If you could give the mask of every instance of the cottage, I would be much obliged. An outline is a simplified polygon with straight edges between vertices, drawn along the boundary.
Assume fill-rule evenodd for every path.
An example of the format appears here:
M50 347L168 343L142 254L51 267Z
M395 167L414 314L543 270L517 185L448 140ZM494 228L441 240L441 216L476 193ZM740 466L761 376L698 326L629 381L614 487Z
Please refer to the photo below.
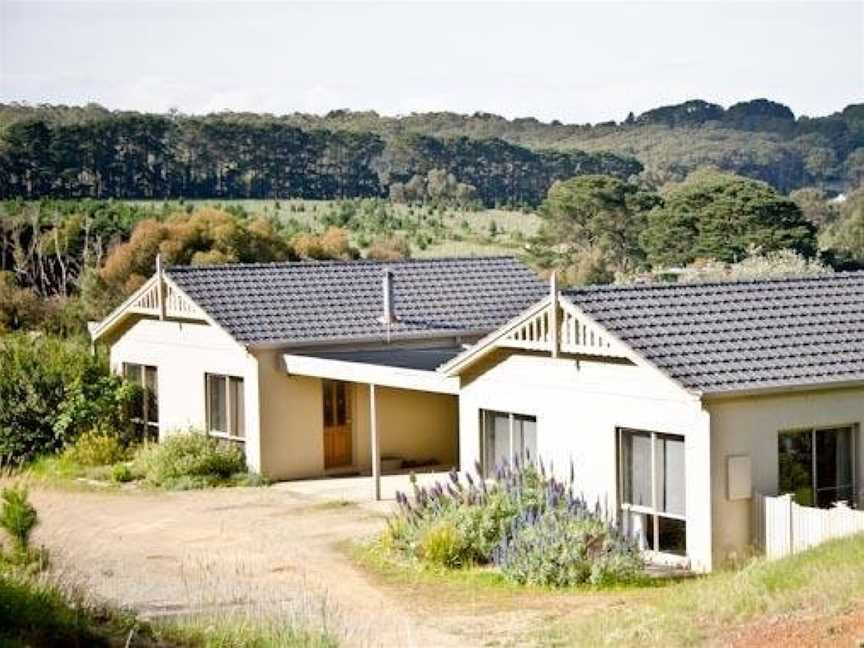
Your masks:
M500 461L533 457L561 475L573 471L580 488L637 536L651 557L704 571L748 550L752 540L752 493L792 492L801 504L826 507L839 500L860 505L857 478L864 467L858 436L864 407L864 272L810 278L685 285L612 286L567 290L544 286L526 267L508 258L415 261L247 265L171 269L159 273L92 331L94 339L111 345L111 366L147 386L152 395L140 413L142 430L161 435L190 425L245 444L249 465L277 480L420 465L469 469L477 462L489 474Z

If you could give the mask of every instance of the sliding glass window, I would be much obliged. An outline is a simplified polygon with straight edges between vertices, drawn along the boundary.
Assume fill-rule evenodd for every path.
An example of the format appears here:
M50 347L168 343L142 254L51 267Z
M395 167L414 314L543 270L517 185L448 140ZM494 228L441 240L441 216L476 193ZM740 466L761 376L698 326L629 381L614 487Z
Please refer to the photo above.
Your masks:
M483 474L487 477L494 476L496 467L505 464L512 464L517 460L521 463L537 460L537 428L536 417L499 411L481 410L481 451Z

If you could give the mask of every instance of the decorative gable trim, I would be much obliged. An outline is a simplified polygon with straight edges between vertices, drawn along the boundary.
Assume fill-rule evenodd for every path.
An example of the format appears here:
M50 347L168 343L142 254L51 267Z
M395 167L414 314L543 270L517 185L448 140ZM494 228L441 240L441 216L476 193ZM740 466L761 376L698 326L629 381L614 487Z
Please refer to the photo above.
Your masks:
M551 308L547 305L535 314L526 317L496 342L498 346L503 347L536 350L551 350L553 342L553 333L554 325L551 320Z
M172 283L165 281L161 292L157 281L152 281L145 291L137 296L133 303L128 307L128 311L144 315L182 319L207 320L206 316L201 308L180 292L178 288ZM162 300L164 300L164 315L162 309Z
M615 338L596 323L588 318L571 303L565 300L559 301L563 317L560 334L560 350L565 353L623 358L627 358L631 355Z
M632 353L622 344L598 324L592 321L568 301L564 300L556 293L538 303L443 366L440 370L448 375L455 375L495 349L503 348L547 352L554 358L560 353L626 359L632 359Z
M105 335L130 316L137 316L145 318L168 319L190 321L200 321L215 324L209 316L159 270L125 301L100 322L88 327L94 342Z

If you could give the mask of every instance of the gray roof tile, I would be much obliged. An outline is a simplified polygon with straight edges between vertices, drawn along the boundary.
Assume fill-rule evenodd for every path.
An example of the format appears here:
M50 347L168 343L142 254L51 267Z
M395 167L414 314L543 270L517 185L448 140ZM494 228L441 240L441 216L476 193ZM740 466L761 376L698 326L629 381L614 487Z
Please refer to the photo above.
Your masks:
M525 265L510 257L474 257L386 262L365 261L179 266L167 268L167 275L219 324L240 342L246 344L300 344L348 338L384 340L389 332L378 320L383 311L382 276L384 267L392 268L395 311L398 321L390 326L390 339L397 339L471 331L481 333L492 331L544 296L547 290L545 284Z
M864 380L864 273L842 273L806 278L713 283L591 287L564 291L570 300L648 360L687 388L706 393L830 383L848 380Z

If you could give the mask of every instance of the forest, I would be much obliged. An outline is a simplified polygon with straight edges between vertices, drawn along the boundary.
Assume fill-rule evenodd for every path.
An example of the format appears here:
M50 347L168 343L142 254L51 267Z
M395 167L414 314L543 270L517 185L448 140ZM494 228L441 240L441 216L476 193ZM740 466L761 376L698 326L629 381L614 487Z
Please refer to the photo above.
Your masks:
M452 176L452 194L464 203L476 201L485 205L538 206L554 181L582 174L603 174L660 188L706 166L763 181L784 193L803 187L815 187L834 195L857 187L864 178L864 104L852 105L825 117L796 117L786 105L758 98L727 108L698 99L595 125L544 123L532 118L508 119L492 114L419 113L393 118L372 112L333 111L325 115L224 113L199 116L110 111L95 104L80 107L13 104L0 105L0 198L108 198L141 199L187 198L330 199L391 196L398 200L426 199L432 171Z
M599 152L532 150L497 138L439 137L412 132L385 137L376 133L320 127L304 128L271 116L222 114L203 117L108 112L95 107L83 109L0 107L0 197L109 198L140 199L175 198L287 198L326 199L397 196L425 199L431 171L443 171L455 178L454 189L463 201L478 201L490 207L499 203L537 205L554 180L584 173L602 173L624 178L641 173L642 167L634 158Z

